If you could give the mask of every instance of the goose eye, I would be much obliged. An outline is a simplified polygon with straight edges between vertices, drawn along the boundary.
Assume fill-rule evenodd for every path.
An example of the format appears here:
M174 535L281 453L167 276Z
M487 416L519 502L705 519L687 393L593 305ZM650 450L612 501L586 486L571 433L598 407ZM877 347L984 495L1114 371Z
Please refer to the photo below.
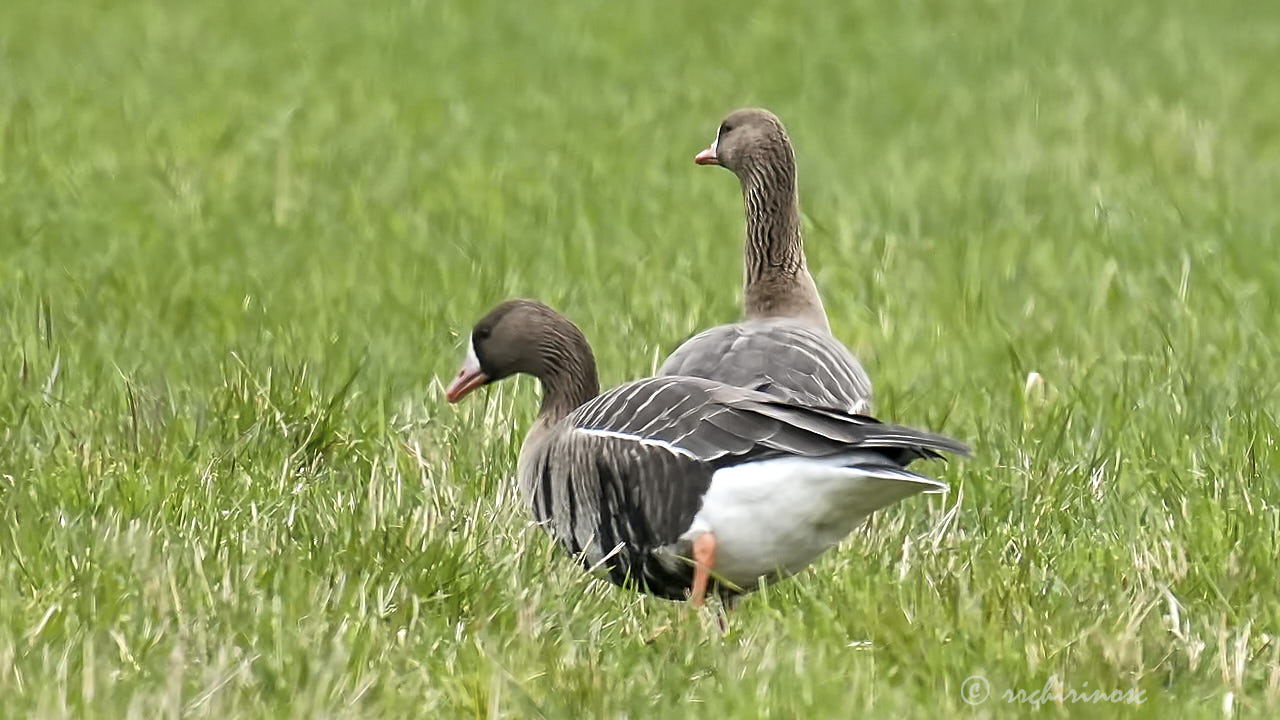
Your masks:
M473 340L482 341L488 339L493 331L488 327L482 327L476 329L473 334Z
M730 125L726 123L722 123L718 132L718 137L722 137L731 131L732 129Z

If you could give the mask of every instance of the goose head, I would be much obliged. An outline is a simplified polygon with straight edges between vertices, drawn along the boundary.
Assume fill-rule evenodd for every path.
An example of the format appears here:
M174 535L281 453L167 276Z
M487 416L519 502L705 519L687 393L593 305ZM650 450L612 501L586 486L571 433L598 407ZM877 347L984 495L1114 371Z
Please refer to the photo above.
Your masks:
M740 176L757 168L789 159L791 155L790 141L780 120L768 110L756 108L735 110L723 120L711 145L695 156L695 162L700 165L720 165Z
M446 399L453 404L480 387L517 374L533 375L544 387L544 408L570 409L599 393L594 357L588 343L578 327L543 303L526 299L513 299L499 304L474 325L461 369L446 390Z

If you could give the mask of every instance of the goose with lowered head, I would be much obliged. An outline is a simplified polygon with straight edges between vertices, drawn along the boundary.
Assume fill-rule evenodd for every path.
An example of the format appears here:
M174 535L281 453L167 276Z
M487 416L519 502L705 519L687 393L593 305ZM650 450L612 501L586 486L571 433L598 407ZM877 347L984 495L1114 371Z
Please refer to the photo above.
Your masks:
M516 469L522 496L538 522L570 553L588 567L604 567L613 582L672 599L689 598L697 606L709 591L728 597L753 589L762 578L784 576L803 569L860 525L872 512L917 493L944 491L947 485L906 469L912 461L969 452L959 441L834 409L806 406L760 392L702 378L678 376L654 377L630 382L600 394L593 352L581 331L564 317L536 300L511 300L498 305L474 326L463 366L445 394L454 403L483 385L520 373L535 376L542 388L541 409L523 444Z

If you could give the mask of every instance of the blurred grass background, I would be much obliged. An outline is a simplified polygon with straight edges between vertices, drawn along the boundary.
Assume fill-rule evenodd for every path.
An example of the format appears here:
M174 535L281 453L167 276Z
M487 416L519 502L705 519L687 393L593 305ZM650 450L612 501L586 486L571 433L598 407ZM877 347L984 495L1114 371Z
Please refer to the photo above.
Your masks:
M1260 2L867 2L805 4L397 2L393 4L7 0L0 9L0 686L5 717L706 716L1024 716L998 694L1059 678L1069 687L1145 689L1143 706L1043 706L1044 714L1270 718L1280 703L1280 487L1276 479L1280 189L1280 7ZM744 601L727 636L680 608L587 580L529 522L508 479L534 406L532 382L510 383L455 409L441 399L472 321L509 295L537 296L569 314L595 342L605 386L642 375L691 332L739 314L742 203L731 175L691 164L731 108L765 105L783 117L797 147L808 254L837 334L860 355L877 385L877 415L954 434L976 445L976 459L938 469L952 495L895 506L811 572ZM994 697L971 708L959 688L974 673L989 678ZM1022 389L1030 372L1045 378L1044 392Z

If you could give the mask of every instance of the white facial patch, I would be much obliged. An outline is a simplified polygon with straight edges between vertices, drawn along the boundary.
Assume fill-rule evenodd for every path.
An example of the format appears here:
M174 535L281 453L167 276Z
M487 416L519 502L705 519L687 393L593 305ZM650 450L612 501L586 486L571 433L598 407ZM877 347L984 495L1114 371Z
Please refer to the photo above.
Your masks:
M475 351L474 342L472 338L468 343L466 356L465 357L462 372L469 374L473 373L477 373L481 371L480 364Z

